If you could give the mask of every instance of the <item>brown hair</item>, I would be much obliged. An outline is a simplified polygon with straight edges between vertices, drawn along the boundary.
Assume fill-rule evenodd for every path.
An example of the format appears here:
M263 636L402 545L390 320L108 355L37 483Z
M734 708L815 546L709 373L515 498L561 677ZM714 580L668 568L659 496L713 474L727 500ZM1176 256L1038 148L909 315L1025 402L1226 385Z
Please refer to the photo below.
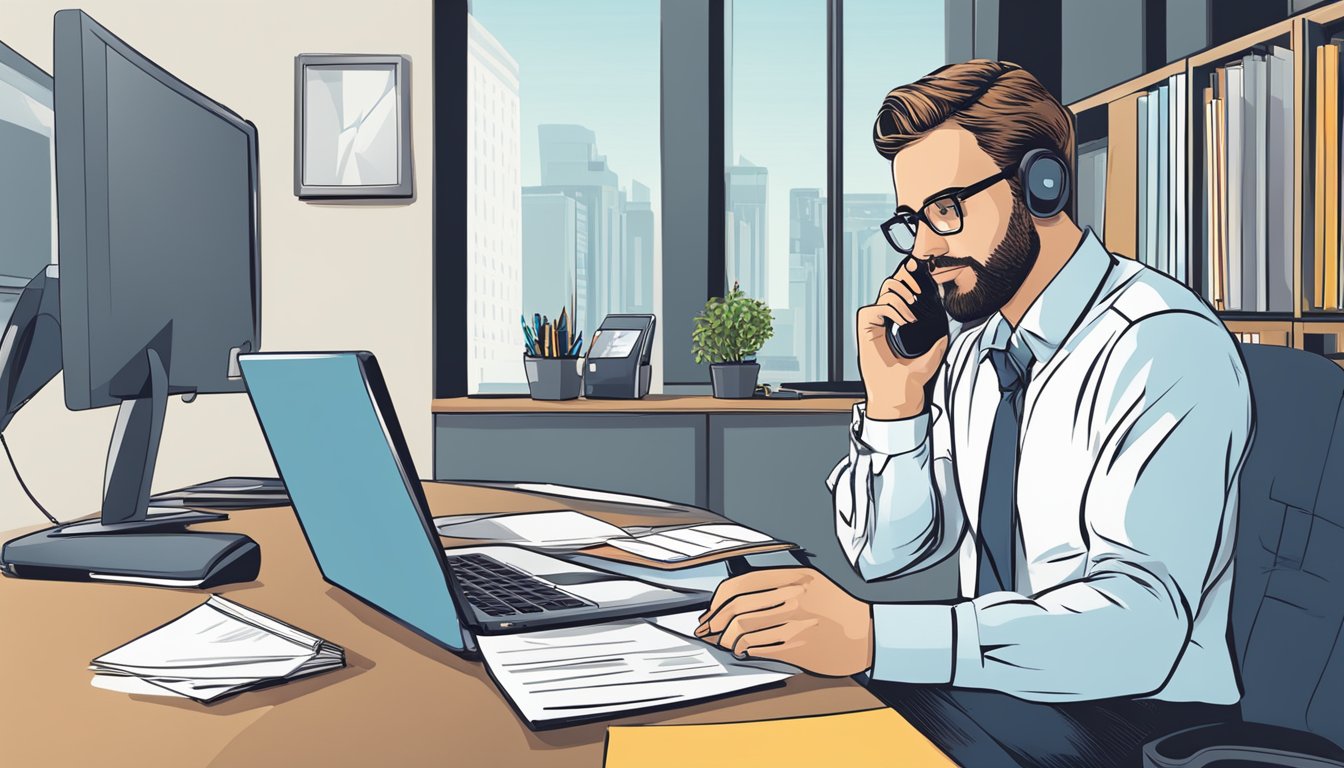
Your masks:
M1074 167L1075 141L1073 119L1056 98L1030 73L1014 63L977 59L943 67L910 84L894 88L884 99L873 128L873 140L878 152L889 161L904 147L949 120L971 133L980 148L993 158L1000 168L1007 168L1032 149L1047 148L1057 153L1071 171Z

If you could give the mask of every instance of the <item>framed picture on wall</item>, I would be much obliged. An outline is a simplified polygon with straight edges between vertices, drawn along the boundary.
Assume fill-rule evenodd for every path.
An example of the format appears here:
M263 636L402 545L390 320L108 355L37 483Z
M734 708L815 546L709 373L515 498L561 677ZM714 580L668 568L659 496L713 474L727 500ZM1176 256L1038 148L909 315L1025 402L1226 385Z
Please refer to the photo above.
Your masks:
M413 197L410 132L409 58L398 55L299 54L295 60L295 159L294 194L301 199L344 199L403 198Z

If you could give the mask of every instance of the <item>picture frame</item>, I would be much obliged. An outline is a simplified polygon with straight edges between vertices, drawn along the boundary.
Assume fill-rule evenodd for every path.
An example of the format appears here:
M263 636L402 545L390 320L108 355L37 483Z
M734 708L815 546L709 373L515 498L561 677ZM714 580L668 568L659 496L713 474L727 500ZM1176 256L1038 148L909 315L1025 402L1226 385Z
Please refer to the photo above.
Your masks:
M295 122L294 193L300 200L413 198L410 116L410 60L405 55L301 54L295 57Z

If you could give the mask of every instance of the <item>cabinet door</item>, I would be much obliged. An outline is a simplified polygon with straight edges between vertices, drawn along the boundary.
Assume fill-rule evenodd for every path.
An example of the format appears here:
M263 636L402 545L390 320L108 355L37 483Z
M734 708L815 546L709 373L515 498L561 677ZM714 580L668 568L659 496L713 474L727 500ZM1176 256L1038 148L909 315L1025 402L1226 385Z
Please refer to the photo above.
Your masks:
M530 414L437 414L435 436L435 479L545 482L638 495L703 507L708 503L705 463L705 416L698 414Z
M957 558L950 557L932 568L904 577L869 584L859 577L845 557L835 537L832 498L825 484L826 477L848 450L849 413L825 414L769 414L711 414L709 418L709 507L734 520L805 548L804 559L857 597L872 601L933 600L952 598L956 593Z

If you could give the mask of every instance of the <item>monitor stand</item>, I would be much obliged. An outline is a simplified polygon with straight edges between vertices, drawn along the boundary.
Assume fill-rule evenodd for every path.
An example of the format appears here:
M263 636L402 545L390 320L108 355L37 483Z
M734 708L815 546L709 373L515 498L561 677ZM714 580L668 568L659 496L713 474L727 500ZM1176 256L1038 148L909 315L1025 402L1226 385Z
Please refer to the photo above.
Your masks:
M148 515L150 487L166 412L168 385L166 368L157 350L147 349L148 397L122 400L111 443L105 479L103 512L100 519L57 526L7 542L0 554L0 566L7 575L48 579L128 581L166 586L208 587L223 583L252 580L259 570L260 556L256 543L241 534L184 531L187 524L228 519L226 514L190 511Z

